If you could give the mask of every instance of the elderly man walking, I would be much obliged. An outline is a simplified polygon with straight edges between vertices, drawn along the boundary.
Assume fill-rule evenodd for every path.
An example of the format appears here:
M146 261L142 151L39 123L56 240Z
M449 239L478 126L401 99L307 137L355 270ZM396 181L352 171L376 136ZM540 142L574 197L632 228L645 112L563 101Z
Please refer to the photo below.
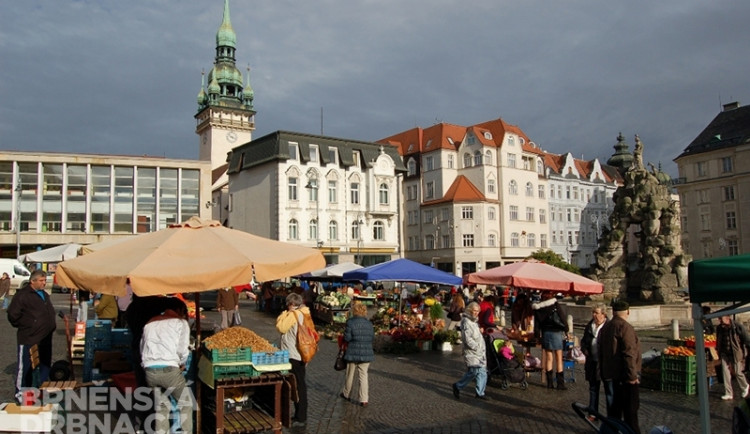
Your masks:
M461 337L463 344L463 354L465 362L467 366L467 371L461 379L452 385L453 393L456 399L460 399L460 390L467 386L473 379L476 383L475 395L478 399L485 400L490 399L485 395L485 391L487 380L487 362L485 341L478 324L478 319L480 311L480 305L476 302L471 302L467 307L463 314L461 322Z

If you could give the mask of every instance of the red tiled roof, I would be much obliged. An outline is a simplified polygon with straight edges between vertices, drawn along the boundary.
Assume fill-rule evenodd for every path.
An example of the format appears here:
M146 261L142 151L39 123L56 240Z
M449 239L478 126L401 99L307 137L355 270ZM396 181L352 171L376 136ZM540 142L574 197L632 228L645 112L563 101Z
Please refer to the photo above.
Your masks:
M477 187L473 185L470 180L463 175L458 175L446 193L442 198L424 203L424 205L429 205L447 202L469 202L486 201L487 199Z

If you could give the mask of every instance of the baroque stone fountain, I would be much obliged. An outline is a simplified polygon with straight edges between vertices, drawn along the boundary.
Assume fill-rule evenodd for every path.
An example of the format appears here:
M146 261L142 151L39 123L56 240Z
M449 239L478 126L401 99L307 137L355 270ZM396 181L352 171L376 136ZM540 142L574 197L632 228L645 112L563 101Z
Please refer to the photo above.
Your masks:
M609 226L602 235L590 277L603 283L604 287L603 299L610 300L615 298L660 303L669 303L681 300L678 289L687 287L687 265L691 258L683 252L680 240L680 227L679 204L670 193L668 176L650 166L651 171L645 168L643 162L643 144L636 134L634 154L623 174L624 184L617 189L613 196L614 209L609 218ZM620 136L618 145L627 147Z

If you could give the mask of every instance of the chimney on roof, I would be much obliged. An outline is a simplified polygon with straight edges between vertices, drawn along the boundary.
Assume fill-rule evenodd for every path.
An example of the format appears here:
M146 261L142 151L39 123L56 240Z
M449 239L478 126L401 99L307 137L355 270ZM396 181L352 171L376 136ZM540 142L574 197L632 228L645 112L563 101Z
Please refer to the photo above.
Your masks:
M736 109L740 107L740 103L737 101L729 103L723 105L723 111L725 112Z

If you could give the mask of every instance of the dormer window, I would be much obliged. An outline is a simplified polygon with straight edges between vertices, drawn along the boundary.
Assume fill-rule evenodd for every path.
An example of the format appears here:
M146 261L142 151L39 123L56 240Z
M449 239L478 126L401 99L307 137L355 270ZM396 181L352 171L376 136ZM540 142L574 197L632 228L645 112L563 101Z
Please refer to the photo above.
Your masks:
M427 149L429 149L431 146L432 139L429 139L426 144L425 147Z
M415 144L414 146L413 142L412 144L409 144L407 151L407 153L409 153L413 152Z
M484 138L488 140L492 140L492 135L489 131L485 131L483 135L484 135Z

